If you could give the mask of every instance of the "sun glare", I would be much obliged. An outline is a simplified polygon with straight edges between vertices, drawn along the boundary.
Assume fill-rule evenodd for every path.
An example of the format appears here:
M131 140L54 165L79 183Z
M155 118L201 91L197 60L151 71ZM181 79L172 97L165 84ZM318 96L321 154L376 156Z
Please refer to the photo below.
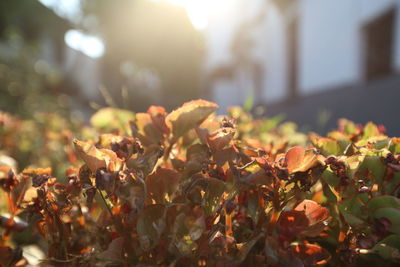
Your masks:
M97 37L89 35L77 30L69 30L65 35L65 41L68 46L74 49L83 53L88 56L93 58L97 58L101 57L104 53L105 48L103 42Z
M196 29L200 30L204 30L208 25L210 18L214 16L222 16L224 13L224 8L232 2L232 0L161 0L172 4L178 6L182 7L186 10L187 14L193 25Z

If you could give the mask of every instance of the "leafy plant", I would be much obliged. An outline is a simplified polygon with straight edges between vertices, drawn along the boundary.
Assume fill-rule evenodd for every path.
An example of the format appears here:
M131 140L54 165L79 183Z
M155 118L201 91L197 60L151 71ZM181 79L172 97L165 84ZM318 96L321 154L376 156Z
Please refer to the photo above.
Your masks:
M133 114L126 111L107 109L99 111L91 120L99 135L92 134L88 140L71 139L76 154L83 164L70 162L65 175L54 177L52 173L60 170L31 168L20 171L4 166L0 170L0 180L9 215L0 219L3 230L0 261L3 267L27 262L22 255L23 242L15 242L17 235L28 228L46 254L43 263L59 266L318 266L326 265L335 266L370 264L398 264L400 260L400 202L399 198L400 178L400 139L385 136L383 127L369 123L364 127L344 119L339 122L339 128L324 137L297 133L294 124L284 123L272 127L269 120L253 120L249 114L236 106L228 110L229 117L215 116L217 104L202 100L187 103L168 114L163 107L151 106L146 113ZM77 131L75 136L85 136Z

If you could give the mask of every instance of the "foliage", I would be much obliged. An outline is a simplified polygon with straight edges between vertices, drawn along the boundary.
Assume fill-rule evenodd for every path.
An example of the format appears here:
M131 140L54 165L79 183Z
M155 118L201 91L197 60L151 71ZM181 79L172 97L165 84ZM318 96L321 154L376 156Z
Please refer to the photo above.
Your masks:
M76 93L74 84L66 81L65 76L62 72L63 67L62 60L64 52L64 34L72 26L45 7L39 1L5 0L0 2L0 105L3 110L25 118L32 118L33 111L60 112L67 113L69 98L66 94Z
M190 101L169 114L163 107L151 106L146 113L131 114L125 111L109 109L99 111L91 120L99 135L74 132L75 136L90 138L84 141L76 139L59 147L72 146L83 164L64 160L69 166L65 175L54 177L52 173L59 170L48 168L30 168L20 171L3 165L0 170L0 181L10 217L0 217L3 230L0 260L2 266L12 266L17 262L23 264L22 249L23 243L16 241L19 233L28 230L34 241L46 251L45 264L60 266L318 266L326 265L336 266L369 264L380 265L398 264L400 260L400 202L398 198L400 185L400 139L385 136L383 127L369 123L364 127L344 119L339 121L339 128L324 137L314 134L306 135L296 132L294 125L289 123L275 125L271 120L254 120L239 107L230 108L228 117L215 116L216 104L202 100ZM51 158L56 152L51 151L40 156ZM11 136L2 129L2 140ZM23 127L11 132L18 135ZM11 122L19 119L8 117ZM5 153L11 151L5 146Z
M33 119L27 120L23 120L8 113L0 112L0 134L1 138L0 145L0 166L8 156L19 161L10 165L15 168L36 167L50 167L55 171L54 175L63 175L67 167L71 164L77 163L78 159L75 155L71 144L73 137L73 132L77 135L77 129L80 127L79 136L88 138L94 136L93 130L88 127L81 127L79 123L70 121L54 113L46 113L38 112L33 114Z

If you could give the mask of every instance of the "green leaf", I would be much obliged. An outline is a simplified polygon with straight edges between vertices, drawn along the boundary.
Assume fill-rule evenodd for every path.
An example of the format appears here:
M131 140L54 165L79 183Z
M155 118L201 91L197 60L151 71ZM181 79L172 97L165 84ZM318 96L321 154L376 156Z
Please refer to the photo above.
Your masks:
M376 156L365 156L365 157L358 170L359 171L363 172L367 170L371 171L372 177L374 182L378 184L382 182L383 177L385 173L385 166L382 162L380 157Z
M337 203L338 198L337 197L334 190L329 184L325 183L323 185L323 192L325 197L327 198L330 203Z
M243 106L244 111L249 112L250 112L253 106L254 102L254 98L252 94L250 94L246 99Z
M166 118L166 122L167 126L171 129L174 137L176 139L180 137L190 130L194 128L202 122L211 114L217 110L218 105L214 103L203 100L195 100L186 103L182 106L168 114Z
M379 131L377 126L374 123L370 122L369 122L365 125L364 130L363 139L369 139L371 137L377 136L381 135Z
M329 186L334 187L336 187L340 182L340 178L335 175L330 169L325 169L327 170L324 170L321 176L322 180L326 182Z
M351 212L348 212L343 208L340 206L339 205L339 209L345 220L348 224L354 227L359 227L363 225L364 223L364 221L350 213Z
M261 127L260 131L263 132L267 132L271 130L276 128L285 118L285 115L283 114L279 114L275 116L264 121Z
M355 124L352 121L344 119L342 119L340 120L343 126L345 133L349 134L353 134L355 133L357 129Z
M378 253L383 259L388 260L397 259L395 260L400 260L400 235L390 235L382 240L373 247L372 250Z
M311 140L314 145L319 149L320 149L322 155L326 156L333 155L338 155L342 153L343 152L338 142L338 141L335 140L331 138L311 137L310 138Z
M348 200L343 202L338 205L340 213L341 213L348 224L354 227L359 227L365 224L364 220L363 220L366 215L363 215L362 211L362 207L360 203L354 198Z
M368 202L368 205L367 205L371 212L373 212L378 209L381 208L388 207L400 209L400 200L393 196L386 195L382 196L379 196L372 199Z
M374 211L371 215L375 218L379 219L380 218L386 218L391 221L392 225L390 229L391 232L393 233L400 234L400 209L389 207L385 207L383 208L379 208Z
M400 138L392 138L389 144L389 149L391 153L395 154L399 154L400 152Z

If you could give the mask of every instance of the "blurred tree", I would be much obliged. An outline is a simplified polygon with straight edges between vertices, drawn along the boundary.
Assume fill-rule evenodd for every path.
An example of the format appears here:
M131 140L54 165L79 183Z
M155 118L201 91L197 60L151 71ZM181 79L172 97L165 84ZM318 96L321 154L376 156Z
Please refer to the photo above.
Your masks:
M63 110L66 106L66 98L58 95L62 86L68 87L62 80L61 72L56 69L63 60L64 42L64 34L70 26L68 22L60 18L50 10L37 1L13 0L1 0L0 6L0 109L25 117L31 117L34 111L46 111Z
M106 49L103 61L103 75L106 87L115 90L127 85L130 95L128 103L133 110L142 110L150 104L161 104L168 107L173 107L184 101L198 97L200 87L204 54L204 43L201 34L194 29L184 9L161 1L139 0L120 0L116 1L96 0L87 0L82 2L83 10L86 15L84 22L98 22L93 24L85 23L90 30L98 32L105 42ZM127 75L123 73L124 67L129 66L136 70L148 70L159 78L161 91L147 91L145 85L139 83L133 84L127 84ZM157 94L156 98L149 94Z
M77 94L71 90L75 87L70 80L65 80L62 66L66 59L64 54L65 48L64 35L70 29L75 29L100 36L103 40L106 48L105 55L95 63L100 65L102 82L119 106L125 103L125 107L137 111L142 110L151 104L160 104L171 108L184 101L199 97L204 53L204 43L201 34L194 29L184 9L161 1L141 0L80 0L83 17L71 21L61 18L38 1L14 0L2 0L0 4L0 93L0 109L28 117L35 109L48 111L64 105L66 97L56 95L62 93ZM127 87L126 93L121 94L121 89Z

